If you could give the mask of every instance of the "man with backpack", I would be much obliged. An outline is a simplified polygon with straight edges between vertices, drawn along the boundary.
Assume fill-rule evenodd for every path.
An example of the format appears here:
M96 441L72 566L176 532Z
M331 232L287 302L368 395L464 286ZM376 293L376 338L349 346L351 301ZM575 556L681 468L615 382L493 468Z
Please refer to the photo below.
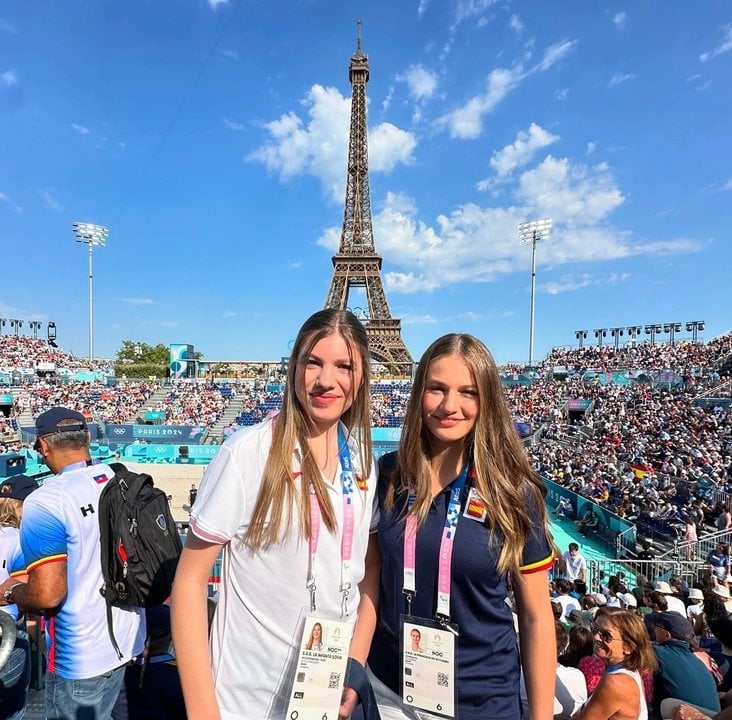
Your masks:
M123 681L126 663L143 652L145 641L144 608L111 606L111 615L117 647L113 644L108 627L108 604L100 591L104 584L100 542L99 503L101 494L115 473L107 464L92 464L89 452L89 434L85 417L76 411L56 406L36 418L36 448L54 475L26 500L21 527L21 543L29 574L27 585L9 580L0 585L0 604L16 603L22 610L36 613L43 611L47 618L48 654L46 685L46 717L55 720L75 720L86 716L108 720Z

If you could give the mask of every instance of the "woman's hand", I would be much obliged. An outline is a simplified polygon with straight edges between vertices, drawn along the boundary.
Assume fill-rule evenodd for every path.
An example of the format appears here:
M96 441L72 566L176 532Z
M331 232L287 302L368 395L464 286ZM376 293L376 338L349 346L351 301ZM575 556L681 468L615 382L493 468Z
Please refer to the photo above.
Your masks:
M359 702L359 695L353 688L345 687L343 691L339 713L339 719L344 720L350 717L355 710Z

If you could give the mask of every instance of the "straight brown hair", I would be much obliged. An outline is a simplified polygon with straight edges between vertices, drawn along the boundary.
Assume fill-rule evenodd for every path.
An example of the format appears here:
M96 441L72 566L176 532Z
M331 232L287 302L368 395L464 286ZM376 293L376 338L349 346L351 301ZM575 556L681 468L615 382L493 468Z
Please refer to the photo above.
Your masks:
M296 338L287 370L286 383L281 411L273 421L272 441L251 520L244 537L245 543L255 551L280 542L296 518L296 525L302 537L309 538L311 529L309 494L312 486L320 506L323 524L332 534L337 528L337 523L320 470L310 451L308 438L313 426L312 419L297 397L298 366L307 361L314 346L323 338L338 333L347 343L353 378L357 364L362 372L362 380L359 388L353 387L352 405L340 417L349 434L358 440L361 449L357 470L367 478L371 471L372 455L370 424L370 359L366 332L362 324L349 310L326 309L315 313L303 324ZM298 445L301 453L301 473L297 478L293 477L293 455Z
M524 548L533 530L527 509L533 507L543 532L549 535L544 499L546 491L540 478L532 467L510 416L496 364L488 348L473 335L453 333L440 337L431 344L420 360L407 406L396 466L399 488L391 482L386 495L386 508L392 509L397 492L415 493L416 498L411 510L422 523L426 518L432 503L430 471L430 434L423 423L422 402L427 375L431 362L445 356L454 356L462 360L471 371L478 394L479 410L473 431L463 439L463 458L472 460L475 473L473 485L485 503L488 526L501 546L497 567L499 572L519 571Z

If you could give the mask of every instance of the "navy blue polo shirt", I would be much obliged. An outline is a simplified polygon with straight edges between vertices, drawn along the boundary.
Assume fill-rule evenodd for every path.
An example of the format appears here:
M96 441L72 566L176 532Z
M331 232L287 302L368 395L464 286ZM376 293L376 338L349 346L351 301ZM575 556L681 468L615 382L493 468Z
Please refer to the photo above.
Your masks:
M458 713L461 720L513 720L521 717L519 693L519 662L512 613L505 601L508 592L506 574L497 572L496 565L500 550L500 539L492 538L486 522L472 519L461 514L455 534L451 573L451 618L459 628L457 674L458 696ZM391 511L384 510L383 503L389 479L382 474L379 490L381 509L378 536L383 562L380 586L379 619L368 661L371 671L397 694L401 694L399 645L400 615L407 611L402 591L403 577L404 509L407 497L398 497ZM418 529L416 543L416 595L412 602L412 615L433 619L437 605L437 579L439 550L453 482L434 499L426 520ZM522 572L528 572L549 569L553 560L552 550L540 521L538 510L530 500L528 511L535 529L523 551ZM466 487L462 501L464 507L469 492ZM390 467L389 457L381 467Z

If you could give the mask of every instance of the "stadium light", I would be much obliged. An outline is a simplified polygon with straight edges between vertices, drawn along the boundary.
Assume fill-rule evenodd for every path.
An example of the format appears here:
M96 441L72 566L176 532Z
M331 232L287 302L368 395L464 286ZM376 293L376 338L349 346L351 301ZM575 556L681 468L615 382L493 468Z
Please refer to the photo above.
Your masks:
M681 331L681 323L675 322L677 323L665 323L663 326L663 331L669 334L669 341L671 345L674 345L675 332L676 333Z
M642 327L640 326L627 326L626 330L630 338L630 342L635 346L637 340L637 336L641 333Z
M0 318L0 334L2 334L2 329L7 323L7 319L3 318Z
M14 319L10 319L9 321L11 329L14 329L14 333L17 338L19 334L19 328L23 326L24 322L22 320Z
M57 333L56 326L55 322L49 322L47 328L47 339L49 346L56 348L57 346L56 341L57 337Z
M29 326L33 332L34 341L35 340L37 340L38 336L38 332L41 328L41 323L38 321L29 321Z
M585 338L586 340L587 335L587 331L585 330L576 330L575 333L575 337L577 338L578 342L578 347L581 348L583 347L583 342Z
M88 246L89 271L89 357L90 363L93 359L93 270L92 255L94 246L105 246L109 231L106 227L89 223L76 222L72 225L77 241Z
M705 330L705 325L704 321L688 321L686 324L686 332L692 332L692 342L696 343L698 340L698 332Z
M528 366L533 366L534 328L535 304L536 262L536 243L548 237L552 226L552 220L548 218L531 221L519 224L517 228L520 243L532 243L531 284L530 319L529 354Z
M646 334L650 335L650 341L653 346L656 334L659 334L662 330L662 326L659 324L650 324L646 325L644 329Z
M603 338L606 337L607 332L607 328L598 328L594 330L594 334L598 341L598 347L602 347L603 343Z
M616 352L619 348L619 342L620 338L624 333L624 328L620 327L614 327L610 329L612 337L614 338L614 345Z

